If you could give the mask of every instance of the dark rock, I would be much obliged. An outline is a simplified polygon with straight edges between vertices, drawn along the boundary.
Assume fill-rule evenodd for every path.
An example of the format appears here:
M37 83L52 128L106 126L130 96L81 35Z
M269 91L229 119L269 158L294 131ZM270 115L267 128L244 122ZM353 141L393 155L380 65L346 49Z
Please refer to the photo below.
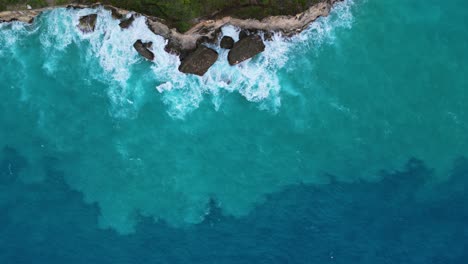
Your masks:
M69 4L65 7L68 9L84 9L85 7L85 6L77 4Z
M233 38L232 38L228 36L224 36L221 40L220 45L221 48L226 49L232 49L233 45L234 47L234 42Z
M248 59L253 57L258 54L264 51L265 46L260 36L256 35L251 35L244 38L235 43L233 48L229 51L228 58L230 65L235 65Z
M165 47L164 46L164 50L168 53L176 55L180 55L181 47L179 43L170 38L169 38L167 43Z
M111 11L111 14L114 19L122 19L124 16L119 12L117 8L114 7L109 5L106 5L105 4L104 9Z
M124 20L120 22L119 26L123 29L125 29L129 28L131 24L132 24L135 19L133 15L131 15L130 18L126 19L124 19Z
M264 39L267 41L271 41L273 39L274 33L269 31L265 31L264 34Z
M197 47L203 44L204 43L212 43L212 39L210 37L206 36L202 36L198 38L196 42L196 45Z
M184 53L184 51L180 43L177 41L171 38L169 38L167 43L164 49L168 53L180 56Z
M96 22L97 18L97 14L92 14L81 17L79 20L78 28L83 32L86 33L93 32L95 29Z
M249 32L246 30L241 30L239 33L239 40L241 40L249 36Z
M153 46L153 42L149 41L151 42L143 43L144 47L148 48L146 49L151 49Z
M169 38L168 42L164 49L167 53L173 54L179 56L179 59L182 61L189 55L195 51L196 49L197 48L189 49L184 49L181 44L177 41L173 39ZM197 41L197 46L202 45L200 44L202 43Z
M216 61L218 57L218 53L215 51L205 46L200 45L195 51L187 56L181 63L179 67L179 71L186 73L198 75L203 76L208 70Z
M144 43L140 40L137 40L133 45L137 52L142 56L151 61L154 60L154 53L148 49L152 47L152 42Z

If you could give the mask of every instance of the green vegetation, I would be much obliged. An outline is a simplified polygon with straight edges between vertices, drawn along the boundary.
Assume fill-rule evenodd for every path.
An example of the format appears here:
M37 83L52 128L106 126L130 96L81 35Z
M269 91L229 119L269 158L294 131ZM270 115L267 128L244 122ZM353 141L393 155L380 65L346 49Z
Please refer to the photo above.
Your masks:
M39 8L44 7L48 5L46 1L44 0L0 0L0 11L5 10L9 7L11 8L9 9L14 9L18 7L25 9L27 4L28 5L29 5L33 8Z
M176 27L181 31L185 31L195 24L197 18L215 18L228 15L241 18L255 18L260 19L270 15L290 15L298 13L304 10L311 5L324 0L232 0L228 1L224 0L103 0L99 1L87 0L69 1L71 0L57 0L55 1L47 1L56 4L76 3L89 4L97 2L114 5L114 6L158 17L166 20L172 26ZM0 0L0 10L4 10L8 7L16 7L20 5L24 6L28 4L35 8L46 6L47 2L44 0Z

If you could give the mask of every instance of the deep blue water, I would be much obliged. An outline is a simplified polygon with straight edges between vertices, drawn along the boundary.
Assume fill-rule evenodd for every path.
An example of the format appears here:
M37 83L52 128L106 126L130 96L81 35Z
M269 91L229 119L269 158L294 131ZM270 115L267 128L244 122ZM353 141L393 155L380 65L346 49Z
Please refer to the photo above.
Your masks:
M0 263L425 263L466 263L468 255L468 96L468 25L468 2L460 0L420 0L408 1L349 0L337 5L329 17L319 19L304 32L288 40L276 35L262 54L235 67L229 66L226 59L227 51L217 48L220 58L203 78L177 72L178 58L163 51L165 41L148 30L142 16L127 30L121 30L108 11L100 8L77 10L58 9L42 14L32 26L16 23L0 25ZM131 46L136 39L152 41L156 59L151 62L143 60ZM85 35L76 28L79 16L98 13L97 31ZM223 34L237 37L238 29L225 26Z
M6 148L2 154L2 190L0 242L1 263L445 263L465 263L468 253L467 203L468 173L468 161L460 158L454 165L450 180L435 187L427 183L433 175L433 171L417 159L409 160L403 170L385 174L380 182L333 183L318 186L301 184L268 196L267 201L242 218L225 217L213 202L209 213L202 223L183 228L173 228L164 223L142 218L133 234L121 236L114 231L98 229L97 224L98 206L84 204L80 193L69 189L63 179L63 174L53 169L53 159L45 161L48 165L47 180L40 184L25 184L17 179L16 174L24 164L24 159L13 150ZM8 164L12 164L13 175L8 174ZM430 198L424 194L429 191Z

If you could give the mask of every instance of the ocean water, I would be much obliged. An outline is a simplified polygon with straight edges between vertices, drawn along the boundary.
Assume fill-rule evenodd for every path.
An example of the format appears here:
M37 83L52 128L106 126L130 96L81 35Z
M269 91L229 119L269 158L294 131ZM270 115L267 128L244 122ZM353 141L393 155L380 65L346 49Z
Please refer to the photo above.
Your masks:
M221 57L203 78L178 73L179 58L164 52L165 40L149 31L142 16L127 30L121 30L108 11L100 8L77 10L56 9L42 14L31 26L15 22L0 25L0 263L441 263L466 263L468 258L468 69L468 2L460 0L416 0L410 1L347 0L336 5L329 17L321 18L300 34L289 39L276 35L266 45L265 53L234 67L228 65L226 51L217 48ZM97 31L84 35L76 27L79 16L98 12ZM137 38L153 42L154 62L144 61L131 46ZM222 32L236 38L238 29L227 25Z

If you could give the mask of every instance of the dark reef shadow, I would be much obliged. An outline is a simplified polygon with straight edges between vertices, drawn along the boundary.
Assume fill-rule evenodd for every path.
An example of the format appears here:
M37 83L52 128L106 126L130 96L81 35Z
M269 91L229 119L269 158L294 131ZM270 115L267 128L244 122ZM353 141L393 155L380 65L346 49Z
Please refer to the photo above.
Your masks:
M55 158L51 157L43 158L48 177L43 183L25 184L16 179L19 171L27 166L27 161L13 148L4 146L0 158L0 263L237 263L455 263L464 263L468 256L468 196L466 191L468 184L468 159L458 158L454 163L451 178L432 189L429 198L414 195L433 177L433 172L422 160L410 159L402 171L382 172L382 180L377 182L365 182L343 183L335 180L325 185L313 185L301 184L287 187L283 191L271 194L247 216L239 218L225 216L214 198L209 201L209 212L203 222L186 228L174 228L161 221L142 217L134 234L120 235L113 231L98 228L97 219L99 212L98 205L85 204L81 193L69 189L61 172L54 169Z

